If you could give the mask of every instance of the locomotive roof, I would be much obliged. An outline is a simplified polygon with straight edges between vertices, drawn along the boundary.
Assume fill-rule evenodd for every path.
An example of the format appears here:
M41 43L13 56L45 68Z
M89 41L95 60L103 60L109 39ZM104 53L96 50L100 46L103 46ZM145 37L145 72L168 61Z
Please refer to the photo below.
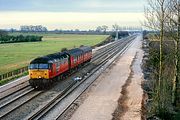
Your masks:
M59 59L67 54L72 55L70 56L75 56L80 55L84 52L88 52L93 50L92 49L91 47L83 46L84 47L76 48L63 52L59 52L52 54L47 55L42 57L39 57L31 61L30 64L37 63L52 63L55 59Z
M51 63L51 61L53 61L55 59L59 59L66 54L63 52L62 53L58 52L58 53L51 54L41 57L39 57L31 61L31 65L33 63Z
M92 50L92 48L87 46L83 46L83 47L78 48L82 50L85 52L93 51Z
M83 53L83 51L82 50L78 48L73 48L75 49L72 49L65 52L73 56L79 55Z

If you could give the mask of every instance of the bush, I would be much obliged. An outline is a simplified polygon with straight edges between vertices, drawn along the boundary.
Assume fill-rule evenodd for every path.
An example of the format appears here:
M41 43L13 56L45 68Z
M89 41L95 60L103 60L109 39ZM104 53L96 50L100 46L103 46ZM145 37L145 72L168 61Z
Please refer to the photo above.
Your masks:
M149 45L149 59L146 64L146 69L151 68L151 70L149 69L150 74L147 80L149 85L145 85L147 86L151 86L148 92L149 99L152 100L148 102L149 106L147 110L148 111L147 115L149 120L155 116L162 119L167 120L173 119L172 118L175 112L174 111L172 103L172 83L174 75L174 54L175 54L173 50L174 50L174 45L173 41L164 41L163 44L163 58L162 67L163 65L162 74L162 78L159 86L159 41L151 41Z
M126 31L119 31L118 34L118 38L121 39L121 38L129 36L129 33ZM114 38L116 37L116 32L113 32L111 36Z
M5 36L0 36L0 44L5 43L10 43L25 42L33 42L42 41L42 36L35 36L31 35L25 36L21 35L15 36L3 35Z
M62 47L61 52L67 51L69 49L65 48L63 48Z

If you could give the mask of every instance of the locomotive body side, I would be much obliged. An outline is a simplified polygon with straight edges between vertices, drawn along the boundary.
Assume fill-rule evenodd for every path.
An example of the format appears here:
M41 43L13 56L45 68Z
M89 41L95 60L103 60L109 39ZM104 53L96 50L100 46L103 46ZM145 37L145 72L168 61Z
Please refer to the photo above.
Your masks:
M70 65L69 60L69 56L65 54L62 55L61 54L59 58L53 59L54 60L52 66L51 70L52 72L51 76L49 77L52 78L53 78L69 70L69 63Z

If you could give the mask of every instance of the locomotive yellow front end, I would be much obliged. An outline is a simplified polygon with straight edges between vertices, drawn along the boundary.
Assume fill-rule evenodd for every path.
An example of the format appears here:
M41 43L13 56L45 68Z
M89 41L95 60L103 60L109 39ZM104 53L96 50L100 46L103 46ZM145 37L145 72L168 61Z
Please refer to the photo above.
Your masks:
M30 79L40 79L44 78L45 79L49 79L49 70L47 69L43 70L39 70L35 69L33 70L29 70L29 73Z
M49 64L47 63L37 62L37 58L36 61L31 62L31 64L29 66L29 75L30 79L29 82L31 86L35 88L38 87L43 87L49 83L50 82L49 71Z

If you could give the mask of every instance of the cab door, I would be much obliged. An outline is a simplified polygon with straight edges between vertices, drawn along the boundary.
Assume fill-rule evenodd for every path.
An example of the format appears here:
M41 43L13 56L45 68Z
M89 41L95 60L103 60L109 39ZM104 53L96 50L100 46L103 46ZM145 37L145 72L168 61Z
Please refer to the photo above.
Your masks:
M55 76L56 76L56 66L54 62L52 65L52 67L51 72L52 70L51 74L51 78Z

